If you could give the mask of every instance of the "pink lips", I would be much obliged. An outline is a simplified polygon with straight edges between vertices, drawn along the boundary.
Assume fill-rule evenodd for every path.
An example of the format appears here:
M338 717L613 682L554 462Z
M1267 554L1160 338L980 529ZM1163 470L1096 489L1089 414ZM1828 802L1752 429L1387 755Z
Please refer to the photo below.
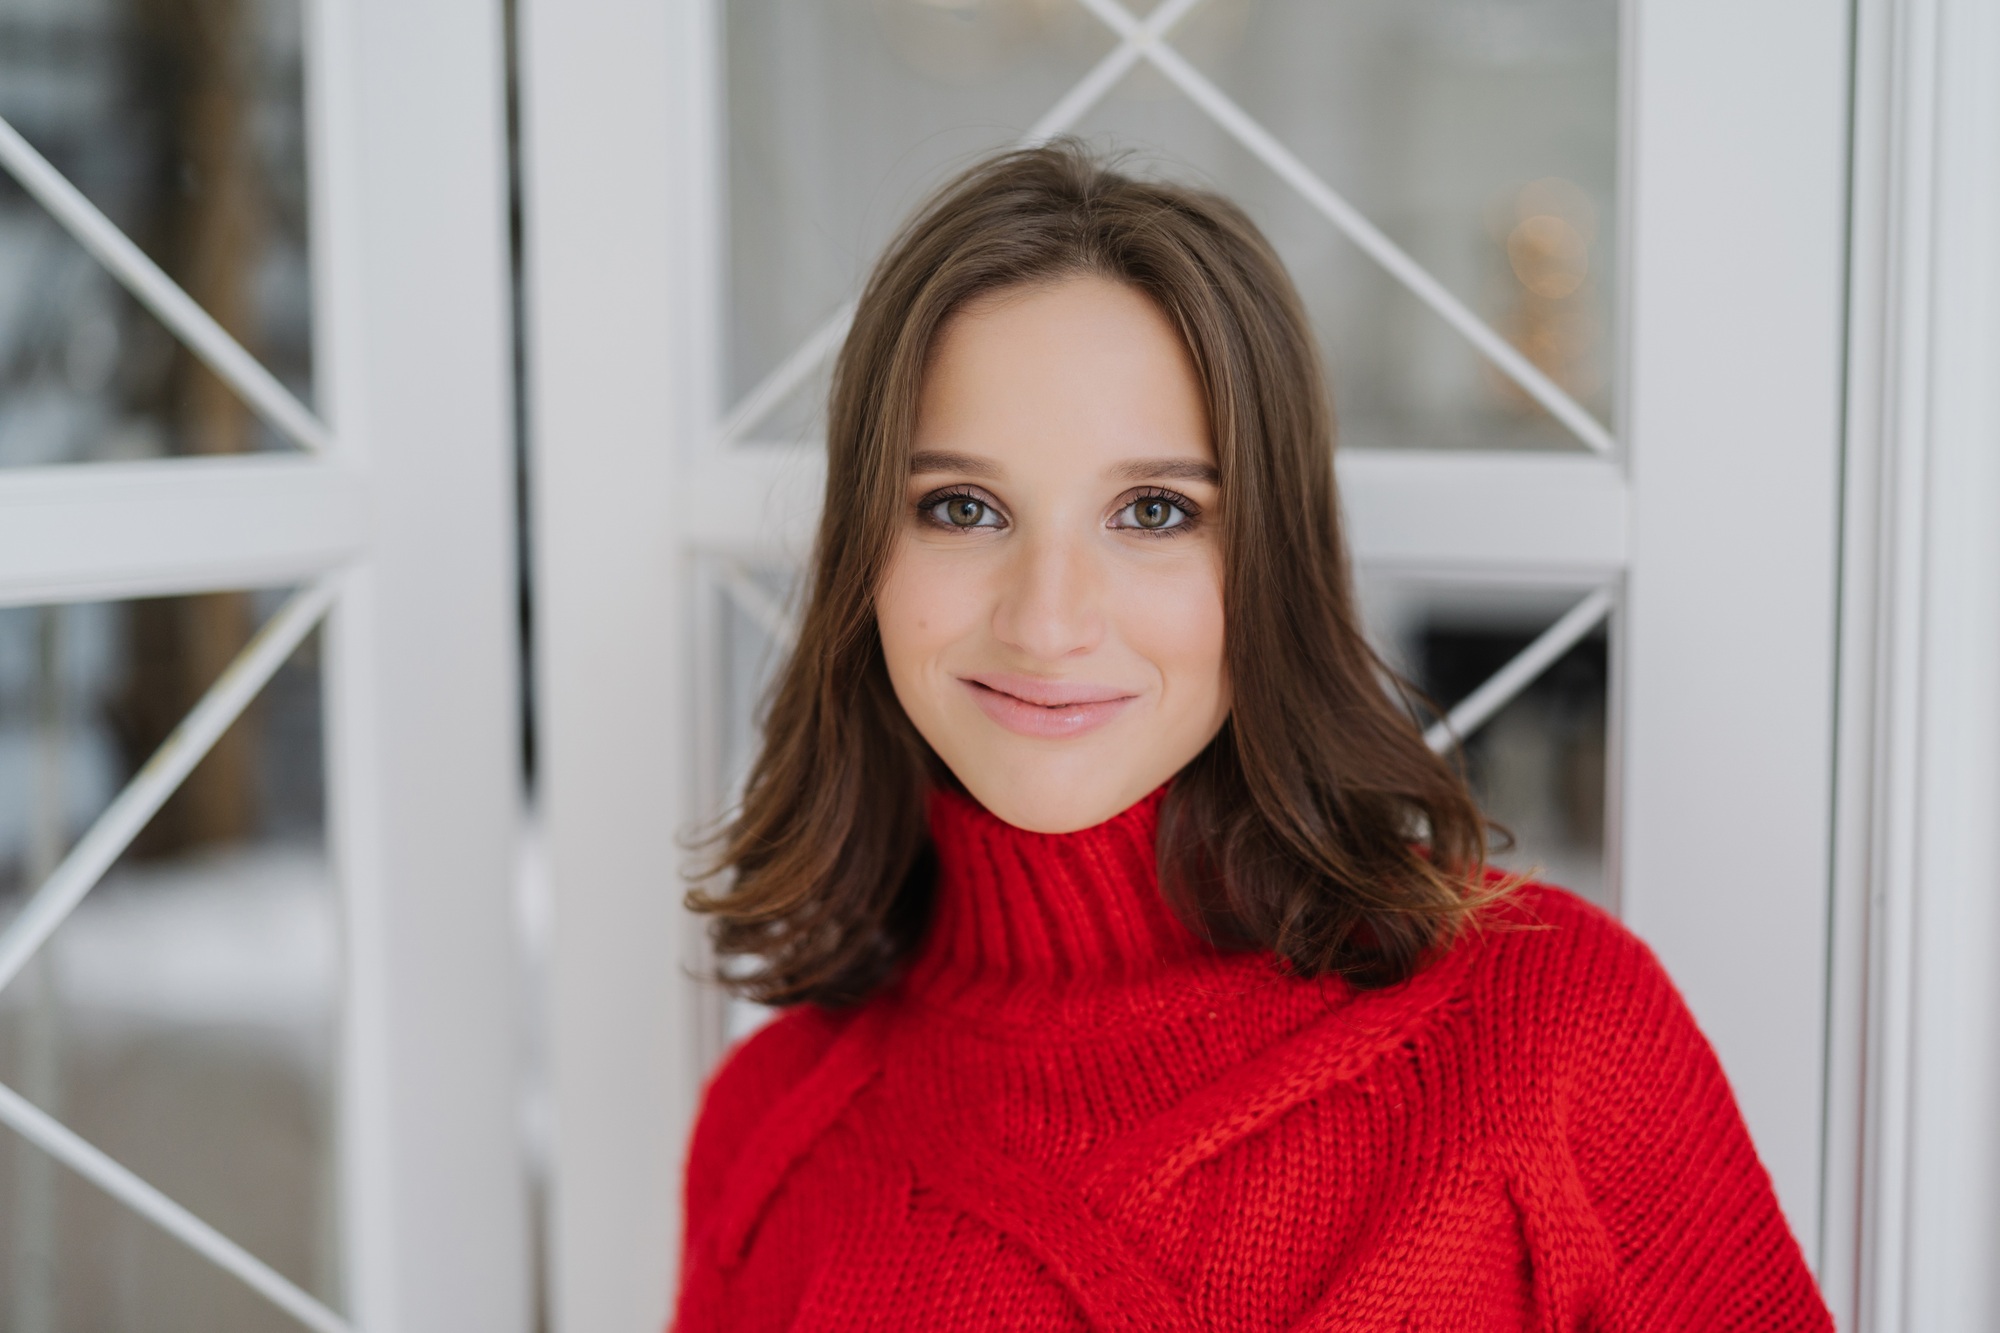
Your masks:
M1115 688L1083 682L1057 681L1006 673L986 673L960 678L987 716L1010 731L1034 738L1065 738L1088 732L1111 720L1138 696Z

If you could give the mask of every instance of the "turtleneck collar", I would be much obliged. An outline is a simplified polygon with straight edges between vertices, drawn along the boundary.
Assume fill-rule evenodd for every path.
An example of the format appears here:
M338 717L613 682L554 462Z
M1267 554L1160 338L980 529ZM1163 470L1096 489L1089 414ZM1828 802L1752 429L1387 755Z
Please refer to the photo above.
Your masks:
M1065 834L1036 834L1008 824L965 795L939 788L930 794L929 823L939 867L931 926L907 973L904 991L926 1007L974 1013L998 1021L1050 1022L1067 1010L1080 1018L1106 1007L1156 1009L1160 987L1246 955L1220 951L1179 920L1160 893L1155 845L1165 785L1100 825Z

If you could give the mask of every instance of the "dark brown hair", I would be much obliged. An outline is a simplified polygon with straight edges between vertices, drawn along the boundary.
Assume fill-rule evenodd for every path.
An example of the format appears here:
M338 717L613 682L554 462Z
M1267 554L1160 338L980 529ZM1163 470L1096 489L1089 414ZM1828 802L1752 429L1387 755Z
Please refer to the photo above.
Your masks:
M1283 264L1244 212L1218 195L1121 174L1070 140L991 156L947 183L912 217L875 266L836 364L829 414L826 496L796 649L779 676L741 808L722 833L714 871L733 877L726 893L690 892L722 956L757 960L729 984L764 1003L848 1003L869 995L915 947L928 920L934 868L924 808L928 785L949 779L892 694L872 603L904 515L908 459L926 361L942 326L971 298L1000 288L1082 274L1104 275L1146 292L1180 329L1205 389L1219 470L1230 716L1213 742L1174 778L1162 808L1158 847L1162 886L1181 916L1213 938L1274 951L1301 977L1337 972L1366 987L1404 980L1479 902L1487 826L1458 772L1426 747L1408 706L1411 694L1365 642L1356 614L1332 468L1332 418L1313 333Z

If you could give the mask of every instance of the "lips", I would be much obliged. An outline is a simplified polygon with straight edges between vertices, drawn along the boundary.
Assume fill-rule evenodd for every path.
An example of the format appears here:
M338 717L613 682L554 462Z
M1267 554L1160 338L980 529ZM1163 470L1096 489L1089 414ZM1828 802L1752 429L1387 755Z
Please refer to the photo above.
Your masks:
M1134 694L1115 687L1086 682L1060 681L1001 673L987 673L960 678L982 711L997 724L1017 734L1035 738L1068 738L1088 732L1112 720L1138 697Z

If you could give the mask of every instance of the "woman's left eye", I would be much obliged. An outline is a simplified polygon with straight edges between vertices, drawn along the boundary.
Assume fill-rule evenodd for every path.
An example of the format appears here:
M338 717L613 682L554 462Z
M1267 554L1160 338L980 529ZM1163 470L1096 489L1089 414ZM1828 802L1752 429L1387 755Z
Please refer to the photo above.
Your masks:
M1191 521L1193 515L1176 499L1162 495L1147 495L1137 498L1118 512L1111 526L1157 532L1181 527Z
M964 530L1005 526L998 512L988 503L974 495L960 493L934 496L928 498L919 506L928 519L937 526L949 529Z

